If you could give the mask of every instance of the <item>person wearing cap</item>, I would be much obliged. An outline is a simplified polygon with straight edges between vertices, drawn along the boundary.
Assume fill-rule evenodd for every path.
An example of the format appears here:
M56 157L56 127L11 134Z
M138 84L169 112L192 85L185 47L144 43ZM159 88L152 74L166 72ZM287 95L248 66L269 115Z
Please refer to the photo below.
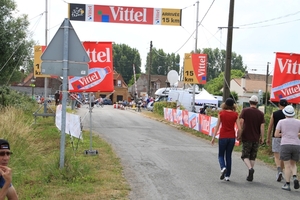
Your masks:
M248 175L246 179L248 181L253 181L254 169L255 162L257 155L259 144L263 144L264 140L264 124L265 122L264 115L257 107L258 102L258 98L256 95L252 95L250 99L249 98L250 107L244 108L239 116L241 125L242 131L238 136L238 140L242 142L242 154L241 158L244 162L248 169Z
M283 175L282 170L284 166L283 161L280 160L280 154L279 156L280 148L281 138L276 138L275 135L275 130L279 120L285 119L285 116L282 111L288 104L288 101L285 99L280 99L279 104L279 110L276 111L272 113L269 124L268 129L267 138L266 142L268 146L269 145L271 144L271 132L272 134L272 151L274 154L274 159L277 169L277 170L276 180L279 182L283 179Z
M276 127L275 137L281 137L280 159L284 161L284 169L285 179L286 183L281 188L290 192L290 180L292 175L294 185L294 189L299 189L299 182L297 178L297 168L296 164L299 160L300 144L299 136L300 128L300 120L294 118L295 113L294 109L291 105L287 105L282 111L286 118L279 121Z
M219 148L218 159L221 170L221 174L220 178L222 181L225 177L225 181L229 181L230 175L231 175L232 157L232 153L235 143L236 139L235 124L237 125L238 129L238 131L241 131L240 122L239 123L238 113L236 112L236 108L234 104L234 100L232 98L228 98L221 106L222 110L220 112L219 111L217 124L214 132L212 136L211 144L213 145L215 140L215 137L219 131L219 142L218 140Z
M5 199L6 196L8 200L17 200L18 198L16 191L12 184L12 170L7 166L10 159L10 155L13 153L10 151L10 147L9 142L3 139L0 139L0 189L0 199Z

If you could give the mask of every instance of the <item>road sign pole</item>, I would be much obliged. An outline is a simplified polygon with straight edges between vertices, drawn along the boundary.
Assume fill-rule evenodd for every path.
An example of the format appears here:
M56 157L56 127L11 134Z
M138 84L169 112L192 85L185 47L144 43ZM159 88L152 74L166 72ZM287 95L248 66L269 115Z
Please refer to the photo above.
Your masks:
M66 106L68 93L67 91L68 73L69 45L69 20L65 18L63 27L64 31L63 51L63 70L62 68L63 74L63 79L62 92L63 96L62 101L62 115L61 132L60 151L60 168L63 168L64 166L65 146L65 137L66 117Z

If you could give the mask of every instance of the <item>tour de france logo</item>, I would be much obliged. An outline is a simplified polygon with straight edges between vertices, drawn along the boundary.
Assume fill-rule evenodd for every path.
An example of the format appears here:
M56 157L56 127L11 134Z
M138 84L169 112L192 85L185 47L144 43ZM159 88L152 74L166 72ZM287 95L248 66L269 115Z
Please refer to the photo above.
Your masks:
M70 20L86 21L85 20L85 15L86 11L85 4L71 4L70 7L70 12L69 16Z

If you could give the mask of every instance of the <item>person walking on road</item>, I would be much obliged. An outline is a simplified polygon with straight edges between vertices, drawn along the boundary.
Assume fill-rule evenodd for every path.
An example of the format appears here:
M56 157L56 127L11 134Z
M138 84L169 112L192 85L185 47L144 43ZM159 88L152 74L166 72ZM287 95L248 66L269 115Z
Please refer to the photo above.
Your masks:
M256 159L259 146L259 144L263 144L264 140L264 124L265 122L264 115L261 111L257 109L258 99L257 95L252 95L250 99L249 98L250 107L244 108L239 116L242 130L241 134L238 137L239 141L242 141L242 154L241 158L244 162L248 169L248 175L246 179L248 181L253 181L254 170L255 160Z
M277 169L276 179L279 183L283 178L283 174L282 172L284 165L283 161L280 160L280 149L281 139L280 137L278 138L275 137L275 133L276 127L279 121L280 120L285 119L285 116L282 111L288 104L288 101L285 99L280 99L279 104L279 110L276 111L272 113L272 116L271 116L268 128L267 139L266 141L267 145L273 144L272 145L272 151L274 154L274 159ZM272 142L271 144L271 139L272 138ZM272 133L272 137L271 137L271 133Z
M300 120L294 118L295 113L294 109L291 105L287 105L282 111L287 118L279 121L276 127L275 137L281 137L280 159L283 160L284 164L285 179L286 183L282 187L282 189L290 191L290 180L292 175L294 185L294 189L299 189L299 181L297 178L297 167L295 163L299 161L300 143L299 137L300 127Z
M13 153L10 151L10 147L9 142L3 139L0 139L0 189L0 199L5 199L6 196L8 200L18 200L18 197L15 189L13 185L12 184L12 169L7 166L9 162L10 158L10 155Z
M228 182L231 174L232 158L232 153L235 143L236 139L235 124L237 125L239 133L241 130L240 123L239 121L238 114L236 111L236 106L234 105L234 101L232 98L228 98L221 106L222 110L220 111L218 115L218 119L215 131L212 137L211 143L213 146L215 139L215 137L219 131L219 139L218 143L219 145L219 149L218 158L221 170L221 174L220 178L222 181L225 177L226 182L227 180Z

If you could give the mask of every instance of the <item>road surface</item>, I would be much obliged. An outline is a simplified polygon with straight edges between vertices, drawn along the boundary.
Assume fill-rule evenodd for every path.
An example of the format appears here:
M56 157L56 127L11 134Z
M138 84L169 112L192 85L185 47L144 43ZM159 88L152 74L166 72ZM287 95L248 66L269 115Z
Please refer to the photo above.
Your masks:
M102 108L96 106L90 116L86 107L79 108L77 112L83 119L84 129L89 130L90 118L92 121L92 130L97 133L105 140L112 145L123 166L125 177L129 183L132 190L129 198L132 200L236 200L255 200L260 199L265 200L300 199L300 190L295 190L291 182L292 192L281 190L282 183L276 182L275 177L276 171L275 167L268 166L258 161L256 163L253 183L246 181L248 171L245 165L240 158L240 153L233 152L233 167L231 176L229 182L219 180L220 170L217 157L218 155L218 145L211 146L209 142L178 130L173 126L144 116L142 112L149 112L144 110L140 113L130 110L119 110L107 105Z

